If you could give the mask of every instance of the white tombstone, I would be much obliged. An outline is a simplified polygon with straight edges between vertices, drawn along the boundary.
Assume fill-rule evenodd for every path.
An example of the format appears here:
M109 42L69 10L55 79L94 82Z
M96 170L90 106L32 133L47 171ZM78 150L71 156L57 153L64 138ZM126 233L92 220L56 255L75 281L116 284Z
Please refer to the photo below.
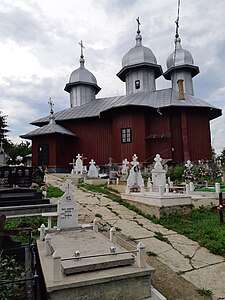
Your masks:
M215 183L215 190L218 195L220 192L220 183Z
M139 163L137 160L139 158L135 155L137 154L134 154L132 163L130 164L134 166L131 168L129 176L127 180L127 186L130 188L137 188L138 190L138 186L143 192L144 186L144 181L141 174L140 168L138 167Z
M129 161L125 158L122 163L122 175L123 175L127 176L128 174L128 169Z
M189 183L190 191L191 192L193 192L195 188L194 185L194 183L192 182Z
M82 174L83 172L83 164L82 157L79 153L76 157L75 168L74 166L74 171L76 175L78 174Z
M152 192L152 185L150 177L148 177L147 186L147 190L150 192Z
M190 185L188 184L186 184L186 196L190 196Z
M95 165L96 162L92 159L91 160L89 163L90 165L88 172L88 176L90 177L94 177L94 178L98 177L98 170Z
M66 182L67 188L64 194L61 198L58 204L58 214L57 227L61 229L66 228L73 228L78 226L78 214L76 206L76 202L72 194L71 190L72 190L71 186L71 182L72 181L68 180Z
M159 189L157 188L161 185L164 189L166 182L166 172L163 168L162 164L161 163L162 160L159 154L156 154L156 157L154 159L155 163L154 168L151 173L152 173L152 177L153 187L155 189Z

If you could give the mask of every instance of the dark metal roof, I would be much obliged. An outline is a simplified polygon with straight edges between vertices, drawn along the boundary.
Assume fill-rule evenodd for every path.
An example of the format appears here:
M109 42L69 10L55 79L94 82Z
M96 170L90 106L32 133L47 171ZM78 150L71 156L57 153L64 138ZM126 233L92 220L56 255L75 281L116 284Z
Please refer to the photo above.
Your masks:
M73 136L75 137L75 134L74 134L70 131L59 125L54 123L54 124L49 123L49 124L46 125L36 129L26 134L19 136L22 138L30 139L31 138L35 136L47 135L52 134L59 134Z
M75 119L94 117L100 116L104 112L109 110L115 108L130 106L141 106L153 108L158 109L173 107L208 108L210 111L209 115L210 119L213 119L220 116L222 114L222 110L194 96L185 93L185 100L179 100L177 92L170 88L151 92L153 91L141 92L135 93L123 96L112 97L95 99L84 105L70 108L54 113L56 121L70 120ZM49 122L48 116L47 116L34 121L30 124L39 125Z

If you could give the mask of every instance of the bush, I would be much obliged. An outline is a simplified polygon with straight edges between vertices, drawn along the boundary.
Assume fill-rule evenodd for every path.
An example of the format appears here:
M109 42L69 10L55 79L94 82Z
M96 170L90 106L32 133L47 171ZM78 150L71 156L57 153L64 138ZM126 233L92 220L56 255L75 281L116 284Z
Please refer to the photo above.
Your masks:
M17 297L21 296L21 290L23 283L19 282L13 282L16 280L23 279L25 275L23 271L22 266L16 262L15 258L13 258L3 255L3 252L0 252L0 280L4 282L4 281L8 281L11 283L3 284L1 282L0 289L0 299L5 300L14 299L12 298L18 299Z

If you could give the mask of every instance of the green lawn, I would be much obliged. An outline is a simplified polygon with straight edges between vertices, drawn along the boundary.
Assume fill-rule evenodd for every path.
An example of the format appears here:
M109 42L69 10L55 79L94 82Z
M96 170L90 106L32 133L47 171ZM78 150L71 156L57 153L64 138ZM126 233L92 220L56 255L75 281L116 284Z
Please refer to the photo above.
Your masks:
M208 192L214 192L215 194L215 187L211 188L196 188L195 191ZM220 189L221 192L225 192L225 188L224 187Z
M225 224L220 224L219 211L213 211L209 208L201 207L198 209L194 209L191 214L187 216L175 213L161 218L158 223L164 226L188 237L193 240L197 241L200 245L205 247L209 249L211 253L219 254L225 256Z

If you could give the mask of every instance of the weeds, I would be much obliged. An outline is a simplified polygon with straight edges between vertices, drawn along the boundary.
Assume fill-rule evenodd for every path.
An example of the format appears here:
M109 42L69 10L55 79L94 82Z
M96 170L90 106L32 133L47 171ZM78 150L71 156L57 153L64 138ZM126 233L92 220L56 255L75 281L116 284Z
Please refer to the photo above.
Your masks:
M212 295L212 291L211 290L202 288L203 289L198 289L196 290L198 294L202 296L206 296L211 297Z

